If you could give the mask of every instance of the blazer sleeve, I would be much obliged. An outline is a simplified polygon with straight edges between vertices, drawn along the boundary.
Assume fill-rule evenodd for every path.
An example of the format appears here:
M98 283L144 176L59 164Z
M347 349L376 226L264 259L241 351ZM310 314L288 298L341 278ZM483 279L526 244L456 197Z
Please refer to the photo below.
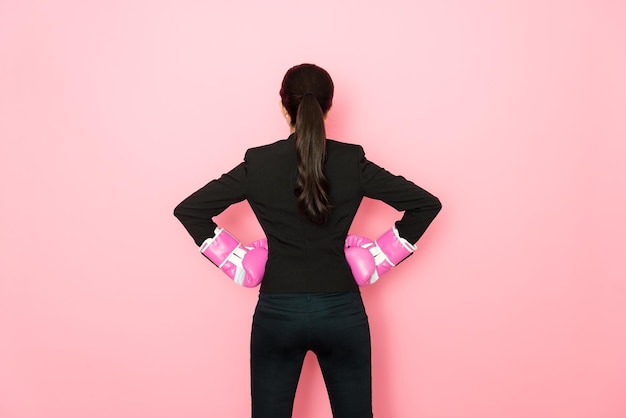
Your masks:
M215 235L214 231L217 225L212 219L233 204L246 199L246 163L243 162L227 173L223 174L220 178L213 180L192 194L180 203L174 210L174 214L180 221L192 237L199 247L206 239Z
M359 145L359 168L361 184L364 196L383 201L399 211L404 211L402 218L395 223L398 232L401 237L412 243L416 243L442 208L441 204L438 198L410 181L401 176L394 175L368 160L363 150Z

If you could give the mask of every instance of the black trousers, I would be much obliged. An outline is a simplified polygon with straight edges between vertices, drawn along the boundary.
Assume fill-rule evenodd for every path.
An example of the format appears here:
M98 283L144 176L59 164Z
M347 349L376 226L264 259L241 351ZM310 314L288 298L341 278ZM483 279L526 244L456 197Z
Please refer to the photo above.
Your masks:
M371 369L371 350L369 324L360 293L356 292L325 293L261 294L254 314L251 338L251 368L252 418L291 418L296 390L304 358L308 350L316 354L327 389L334 418L372 418Z

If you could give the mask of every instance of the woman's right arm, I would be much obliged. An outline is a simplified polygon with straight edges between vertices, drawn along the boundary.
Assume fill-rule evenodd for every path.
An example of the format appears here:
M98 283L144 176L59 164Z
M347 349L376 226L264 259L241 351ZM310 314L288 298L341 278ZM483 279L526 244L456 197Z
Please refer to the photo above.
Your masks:
M416 243L442 208L441 203L438 198L405 178L391 173L368 160L360 147L359 166L361 180L364 196L383 201L399 211L404 211L402 218L395 223L398 234L410 243Z

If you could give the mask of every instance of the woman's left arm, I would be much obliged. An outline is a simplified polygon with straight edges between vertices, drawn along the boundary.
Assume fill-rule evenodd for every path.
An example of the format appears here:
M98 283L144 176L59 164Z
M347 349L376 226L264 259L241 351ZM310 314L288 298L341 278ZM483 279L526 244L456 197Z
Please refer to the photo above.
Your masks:
M214 236L217 225L212 219L233 204L246 199L246 163L242 162L238 166L202 187L184 200L174 209L174 214L190 234L199 247L205 240Z

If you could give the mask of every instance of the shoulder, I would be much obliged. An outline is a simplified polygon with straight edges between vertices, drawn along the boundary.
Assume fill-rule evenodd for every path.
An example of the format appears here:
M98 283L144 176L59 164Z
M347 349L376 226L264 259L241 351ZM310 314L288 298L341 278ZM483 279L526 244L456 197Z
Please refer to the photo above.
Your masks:
M276 141L271 143L250 148L246 151L245 160L263 158L273 155L279 156L280 155L293 153L293 137L288 137L290 138ZM354 156L361 159L365 153L361 145L343 142L332 139L327 139L327 151L329 155Z
M353 162L357 163L363 160L365 153L363 147L357 144L342 142L335 140L327 139L327 159L334 161L340 160L346 163Z
M247 160L250 158L257 158L273 154L279 153L283 150L290 148L287 144L288 144L288 140L286 139L275 141L275 142L254 147L248 149L245 154L245 159Z
M339 152L357 155L364 153L362 146L355 144L343 142L331 139L327 139L327 148L329 152Z

